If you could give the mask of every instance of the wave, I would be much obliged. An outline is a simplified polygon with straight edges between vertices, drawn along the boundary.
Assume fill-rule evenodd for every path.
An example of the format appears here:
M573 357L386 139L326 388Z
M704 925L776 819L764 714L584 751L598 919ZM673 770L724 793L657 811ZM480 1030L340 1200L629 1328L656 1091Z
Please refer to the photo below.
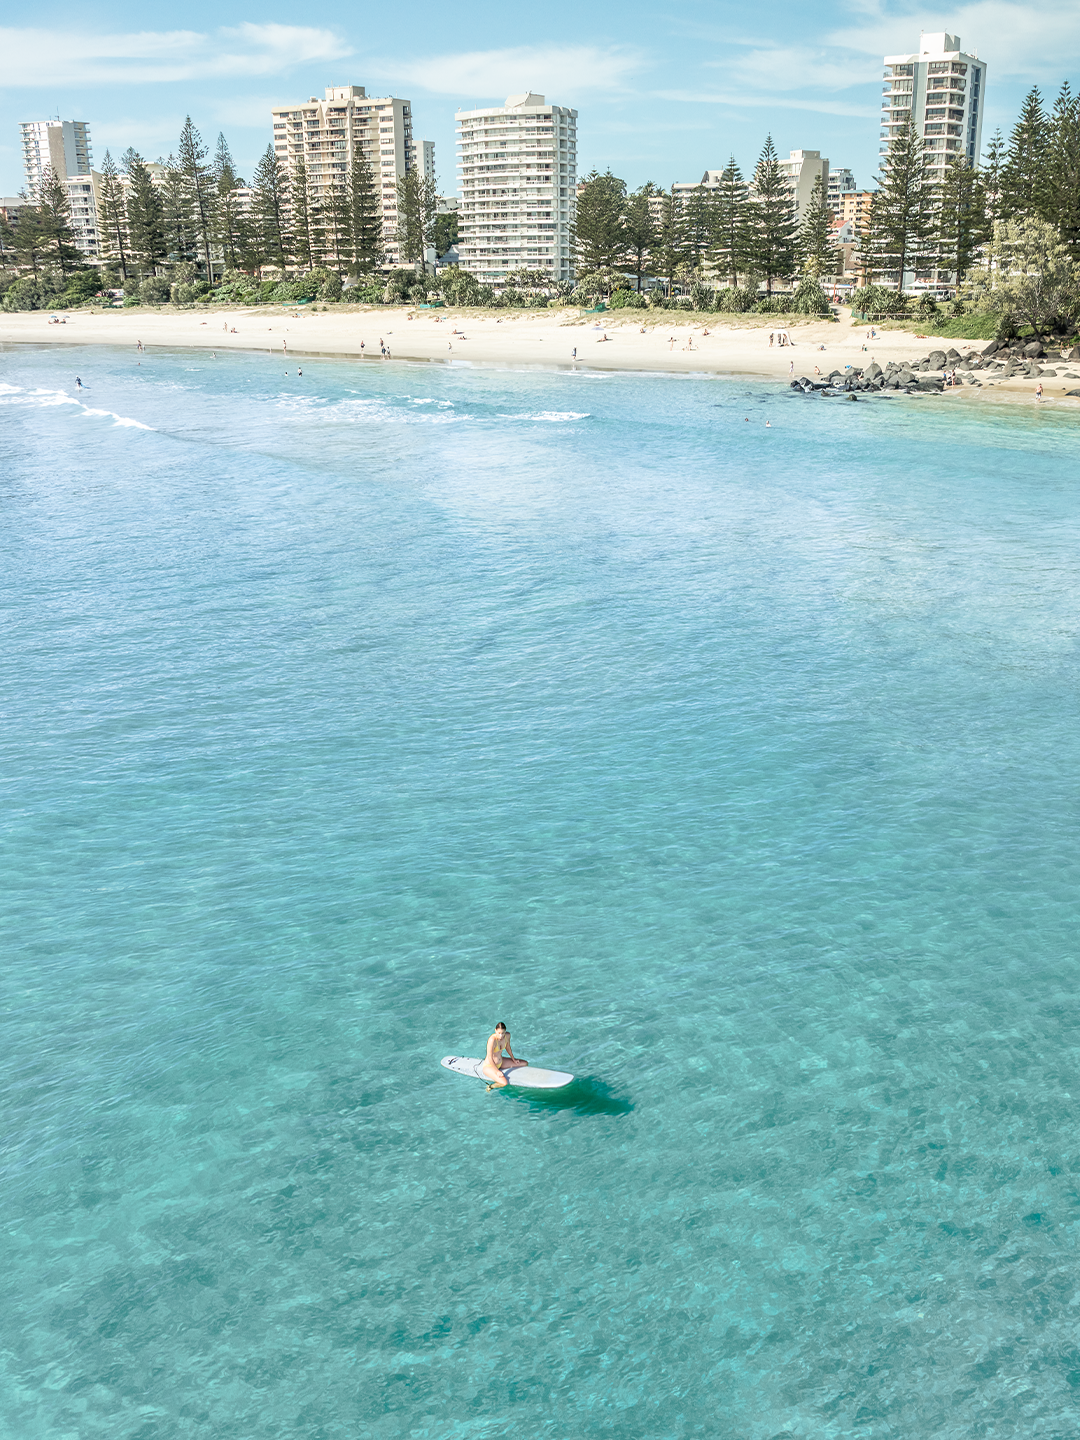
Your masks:
M560 423L591 418L591 412L561 412L546 411L542 412L518 414L501 413L499 418Z
M26 390L21 387L0 382L0 404L17 405L38 408L49 408L66 405L76 406L81 412L80 418L111 418L115 427L132 428L151 431L155 428L130 417L122 416L112 411L88 405L64 392L42 389Z

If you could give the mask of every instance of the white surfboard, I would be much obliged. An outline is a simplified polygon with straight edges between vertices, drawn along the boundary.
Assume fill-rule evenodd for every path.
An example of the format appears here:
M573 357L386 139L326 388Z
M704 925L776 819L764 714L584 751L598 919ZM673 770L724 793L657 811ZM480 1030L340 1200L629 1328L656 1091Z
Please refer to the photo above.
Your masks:
M555 1089L568 1085L575 1077L571 1074L530 1065L510 1069L505 1072L509 1085L519 1088L536 1089ZM459 1074L483 1080L487 1083L491 1083L482 1070L483 1060L475 1057L448 1056L442 1059L441 1066Z

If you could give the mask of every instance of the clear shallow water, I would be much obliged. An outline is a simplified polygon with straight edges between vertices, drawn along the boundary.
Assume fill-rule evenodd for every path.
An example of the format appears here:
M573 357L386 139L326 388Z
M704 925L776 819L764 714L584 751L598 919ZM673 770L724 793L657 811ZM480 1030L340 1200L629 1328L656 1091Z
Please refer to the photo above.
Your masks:
M4 925L2 1411L11 1436L170 1440L174 1437L610 1437L1073 1436L1080 1388L1078 972L1077 429L1068 417L895 402L827 405L740 381L311 363L301 381L268 357L133 356L9 350L2 368ZM577 1072L575 1089L550 1100L495 1094L437 1068L443 1053L476 1053L501 1017L525 1056Z

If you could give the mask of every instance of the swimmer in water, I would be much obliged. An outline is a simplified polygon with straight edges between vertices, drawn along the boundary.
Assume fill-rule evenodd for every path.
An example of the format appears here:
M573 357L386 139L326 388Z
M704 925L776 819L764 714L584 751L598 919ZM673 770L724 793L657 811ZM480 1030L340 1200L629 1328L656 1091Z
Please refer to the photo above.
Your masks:
M510 1042L510 1035L503 1022L499 1022L487 1042L486 1055L481 1067L482 1073L489 1081L488 1089L507 1087L508 1083L505 1072L527 1065L527 1061L514 1056Z

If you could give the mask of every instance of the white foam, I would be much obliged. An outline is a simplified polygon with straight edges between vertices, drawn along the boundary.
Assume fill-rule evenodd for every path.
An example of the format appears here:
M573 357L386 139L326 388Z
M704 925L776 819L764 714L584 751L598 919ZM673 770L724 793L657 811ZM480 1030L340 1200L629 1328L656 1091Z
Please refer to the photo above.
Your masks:
M50 408L66 405L73 405L82 412L78 418L111 418L117 427L150 430L155 428L130 417L125 417L107 410L90 406L64 392L43 389L29 390L7 384L0 384L0 404L19 405L34 408Z
M592 417L589 412L556 412L547 411L543 412L519 414L501 413L499 418L513 419L554 423L563 423Z

